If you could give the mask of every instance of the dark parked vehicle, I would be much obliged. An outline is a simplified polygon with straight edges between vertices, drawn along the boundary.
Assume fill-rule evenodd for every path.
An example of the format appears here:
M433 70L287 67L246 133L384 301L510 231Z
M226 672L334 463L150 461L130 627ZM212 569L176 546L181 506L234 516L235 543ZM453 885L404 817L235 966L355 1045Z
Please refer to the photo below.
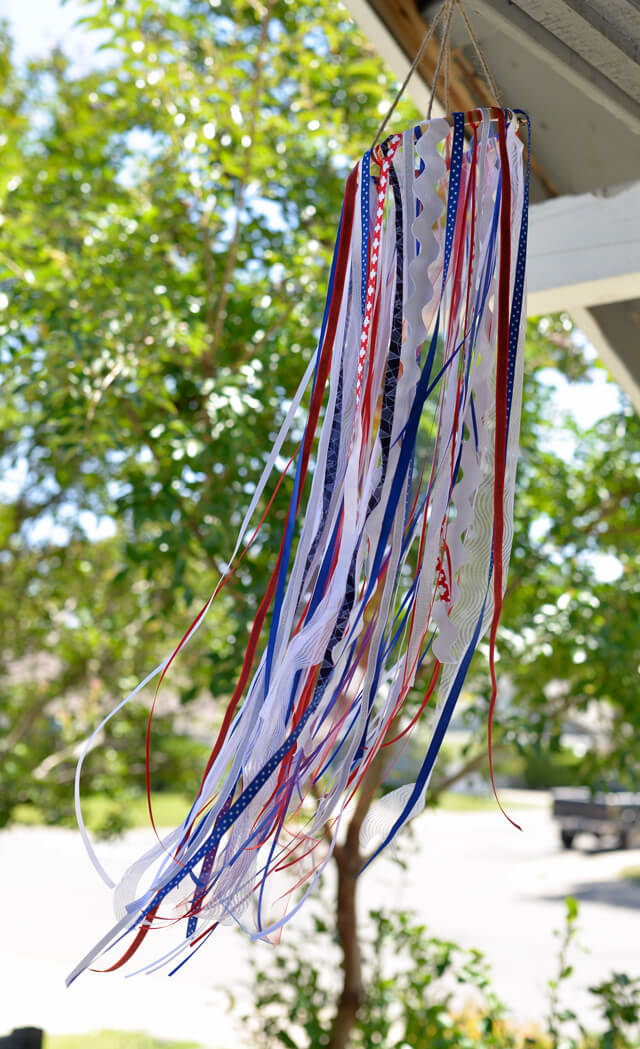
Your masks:
M14 1029L12 1033L4 1037L0 1037L0 1049L41 1049L43 1041L43 1030L33 1027L24 1028Z
M640 845L640 794L622 791L602 792L592 794L588 788L556 788L552 790L553 804L553 815L559 825L561 844L568 849L572 847L576 835L587 832L601 839L616 839L619 848L629 848L635 844Z

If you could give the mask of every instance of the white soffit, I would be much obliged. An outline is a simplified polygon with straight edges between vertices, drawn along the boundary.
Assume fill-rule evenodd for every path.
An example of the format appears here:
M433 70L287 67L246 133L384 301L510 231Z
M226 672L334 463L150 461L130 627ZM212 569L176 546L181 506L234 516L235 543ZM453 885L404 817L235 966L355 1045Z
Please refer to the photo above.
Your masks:
M534 152L545 173L566 195L532 205L528 274L530 315L567 310L600 355L606 366L640 413L640 183L632 182L640 176L640 0L464 0L466 9L505 98L528 98L534 126ZM382 0L344 0L356 22L401 81L410 63L390 28L372 7ZM422 111L426 110L430 87L416 74L406 90ZM417 0L416 6L428 22L441 1ZM464 47L469 44L460 26L453 46ZM545 196L535 178L531 187L534 200ZM401 12L397 0L388 0L389 12ZM629 183L626 189L610 189L624 182Z
M602 196L587 194L560 197L532 206L530 214L530 240L527 267L528 276L529 314L536 315L633 299L640 296L640 181L614 195Z

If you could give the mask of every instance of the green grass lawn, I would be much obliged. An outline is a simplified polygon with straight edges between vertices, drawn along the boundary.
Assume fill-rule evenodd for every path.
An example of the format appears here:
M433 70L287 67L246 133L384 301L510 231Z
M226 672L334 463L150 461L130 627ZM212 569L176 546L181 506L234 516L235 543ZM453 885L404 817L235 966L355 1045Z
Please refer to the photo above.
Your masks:
M98 794L86 797L82 804L83 817L90 830L100 833L109 827L114 818L124 813L128 826L137 828L149 826L149 816L146 796L139 796L116 802L107 795ZM153 814L156 825L160 827L174 827L183 820L189 811L193 799L177 793L163 792L152 795ZM21 825L39 826L45 822L42 813L37 807L30 805L19 805L14 812L14 822ZM67 825L75 826L75 819Z
M124 813L129 827L141 828L150 826L146 797L140 796L116 803L106 795L92 795L83 800L83 813L86 824L93 833L101 834L119 830L117 822ZM154 794L152 799L154 819L157 827L176 827L185 817L194 799L178 793L164 792ZM437 807L445 811L492 811L497 809L496 801L491 794L481 796L451 792L446 792L440 796ZM22 825L40 826L44 823L43 815L37 807L29 805L19 805L14 812L14 823ZM509 800L506 808L517 808L528 807L528 802L519 800ZM66 825L75 826L75 821L69 820Z
M627 866L620 871L618 876L623 879L627 879L640 887L640 865L635 865L631 866Z
M142 1032L108 1031L109 1030L88 1034L56 1035L45 1035L44 1042L44 1049L106 1049L201 1049L199 1043L158 1039Z
M475 795L453 792L445 792L439 796L437 808L446 811L490 811L497 808L496 802L493 796L479 795Z
M484 795L475 795L453 792L445 792L439 797L437 807L445 811L499 811L497 803L492 793ZM548 797L541 794L539 799L535 797L530 800L526 798L513 798L508 795L504 796L499 789L498 794L506 809L539 808L548 805Z

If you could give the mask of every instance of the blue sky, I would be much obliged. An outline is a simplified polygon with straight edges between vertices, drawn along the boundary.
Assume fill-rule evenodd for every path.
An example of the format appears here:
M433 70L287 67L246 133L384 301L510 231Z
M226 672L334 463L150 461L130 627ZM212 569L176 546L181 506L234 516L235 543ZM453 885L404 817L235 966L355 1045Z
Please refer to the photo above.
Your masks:
M83 34L77 30L72 33L71 28L80 14L80 5L72 0L63 5L57 0L0 0L0 14L8 20L12 29L16 45L16 52L20 59L43 53L57 43L81 44Z

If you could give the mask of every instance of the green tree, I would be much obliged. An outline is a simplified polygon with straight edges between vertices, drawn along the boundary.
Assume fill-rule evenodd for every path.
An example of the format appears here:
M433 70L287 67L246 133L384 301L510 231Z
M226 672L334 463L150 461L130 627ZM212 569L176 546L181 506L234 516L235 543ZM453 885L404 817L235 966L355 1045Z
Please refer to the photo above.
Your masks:
M95 0L86 4L86 28L99 34L101 61L81 71L61 51L16 71L6 33L2 45L0 192L0 352L1 356L0 449L4 470L0 516L2 741L0 818L5 822L18 802L37 803L52 821L67 814L77 744L106 712L178 641L214 587L271 442L314 345L346 172L373 138L394 82L339 5L300 2ZM637 667L632 624L638 621L638 504L634 497L640 444L637 420L626 406L588 434L577 434L574 458L562 459L543 438L551 423L535 368L557 366L579 381L587 367L560 322L547 330L531 326L516 548L499 652L515 693L509 711L500 711L497 747L557 747L567 713L596 699L612 721L612 748L590 759L594 776L608 763L633 782ZM152 745L153 785L192 789L201 762L192 722L213 725L221 717L278 544L291 484L285 479L260 538L163 685ZM364 994L356 923L355 874L360 869L359 830L382 770L373 767L353 812L345 843L336 852L338 883L337 930L344 956L344 984L328 1045L346 1047ZM140 753L148 706L132 704L108 729L86 772L90 789L141 790L144 774ZM486 672L481 651L474 670L475 696L468 715L476 725L486 711ZM616 584L599 583L592 556L614 553L624 570ZM487 761L480 729L477 744L454 775ZM398 125L416 118L408 103L400 107Z
M589 709L599 717L603 742L586 753L575 770L581 782L594 785L617 782L631 789L640 790L640 766L633 740L637 727L638 664L634 625L640 613L640 501L638 497L638 468L640 461L640 422L630 403L621 395L618 411L581 430L573 417L561 418L554 409L547 377L560 373L571 383L572 398L578 402L591 374L589 366L566 317L530 324L526 350L527 372L513 552L500 641L501 671L512 687L511 701L500 713L500 745L517 749L520 753L560 755L563 724ZM487 685L475 673L474 688L487 701ZM481 655L474 668L484 677ZM470 705L469 717L477 716L477 706Z
M2 156L0 163L0 243L2 391L0 452L5 470L1 515L3 595L2 648L5 729L3 819L18 802L36 801L53 820L70 809L69 785L78 741L177 642L213 588L292 391L314 346L346 171L376 133L379 105L392 91L392 81L339 7L322 13L299 3L185 4L178 15L173 4L88 2L84 27L98 32L102 57L96 68L78 72L62 51L16 72L6 32L3 39ZM167 704L176 690L183 705L210 693L210 724L223 708L276 549L291 486L286 480L258 540L173 672L160 702L153 761L166 767ZM108 729L106 744L87 770L87 784L98 787L102 773L141 786L139 743L147 706L134 707ZM170 769L177 785L194 786L176 761Z

